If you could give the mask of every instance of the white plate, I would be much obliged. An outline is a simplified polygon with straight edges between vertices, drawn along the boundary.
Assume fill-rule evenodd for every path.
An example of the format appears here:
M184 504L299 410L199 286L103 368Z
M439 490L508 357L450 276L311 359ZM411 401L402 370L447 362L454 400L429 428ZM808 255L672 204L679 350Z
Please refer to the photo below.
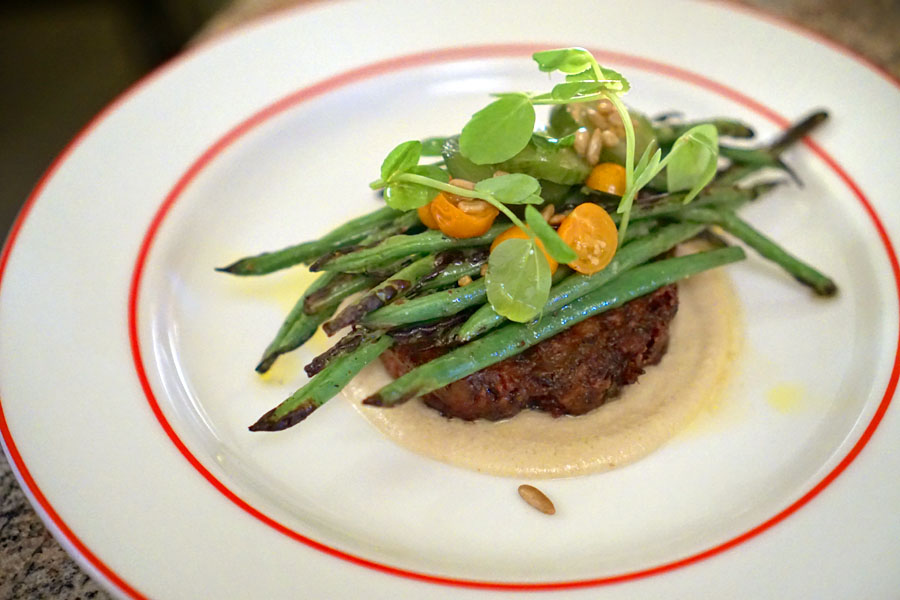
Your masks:
M542 590L542 597L888 597L900 588L895 562L900 549L898 411L888 410L897 384L900 271L892 244L900 232L896 195L900 97L895 83L834 48L720 5L646 0L632 3L568 2L563 10L544 2L335 3L282 14L197 50L158 71L101 114L49 170L14 228L0 264L0 388L4 447L34 505L59 540L89 571L124 598L465 597ZM249 434L245 426L303 382L299 367L314 349L283 361L276 375L261 381L251 369L306 276L295 271L246 282L211 270L240 255L294 243L375 205L367 186L387 150L400 140L456 131L492 91L541 88L547 84L528 59L532 50L581 44L629 76L634 86L627 101L648 113L679 108L692 117L732 115L754 123L763 139L816 106L830 109L831 123L788 157L807 185L782 189L745 212L750 221L836 277L842 289L837 300L819 301L757 257L730 269L745 308L747 340L734 380L720 406L647 459L608 474L543 482L560 511L549 519L516 498L516 482L430 462L383 439L344 401L331 402L302 426L279 435Z

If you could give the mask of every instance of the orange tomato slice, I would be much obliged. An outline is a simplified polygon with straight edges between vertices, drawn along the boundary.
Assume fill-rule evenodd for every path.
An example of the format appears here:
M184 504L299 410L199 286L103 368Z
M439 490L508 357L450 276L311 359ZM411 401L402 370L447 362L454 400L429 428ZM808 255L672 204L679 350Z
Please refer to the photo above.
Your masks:
M594 167L585 182L586 186L592 189L620 196L624 195L626 188L626 172L624 167L616 163L608 162L598 164Z
M609 214L599 205L592 203L579 204L563 221L558 230L558 235L578 254L578 259L567 265L580 273L588 275L598 272L607 266L616 252L618 237L617 228Z
M418 208L417 209L417 213L421 222L430 229L440 229L436 220L435 220L431 211L431 201L427 204Z
M516 226L513 226L504 231L495 238L492 243L490 249L492 251L500 244L504 241L515 238L520 239L528 239L529 237L523 230ZM542 243L538 238L537 243L539 248L543 253L549 264L551 274L555 273L558 267L558 262L547 253Z
M456 238L468 238L480 236L488 231L499 213L497 209L486 202L478 200L472 200L441 192L430 203L431 214L439 229L446 235Z

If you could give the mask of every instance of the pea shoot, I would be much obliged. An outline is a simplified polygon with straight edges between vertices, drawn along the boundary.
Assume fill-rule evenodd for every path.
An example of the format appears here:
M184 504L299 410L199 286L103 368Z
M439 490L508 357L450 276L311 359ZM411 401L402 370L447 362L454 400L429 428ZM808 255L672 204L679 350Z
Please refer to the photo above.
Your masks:
M542 72L565 74L565 81L556 85L547 93L514 92L497 94L497 99L473 115L459 135L459 152L474 165L495 165L510 160L531 144L569 146L573 136L553 141L535 130L536 105L560 105L608 100L621 118L625 134L625 191L617 208L620 215L618 234L620 245L624 241L634 200L639 191L665 168L669 192L686 191L685 202L692 200L715 176L718 156L718 135L714 125L704 124L689 129L677 139L666 157L653 141L635 165L635 133L631 115L620 97L631 89L628 80L615 70L600 66L591 53L583 48L562 48L534 53L533 58ZM540 180L525 173L506 174L478 181L472 190L451 184L448 172L436 165L418 165L421 156L435 156L438 141L432 138L425 143L414 140L401 143L388 154L381 167L381 177L370 185L374 189L383 188L385 201L391 208L406 211L426 206L440 191L463 198L482 200L493 206L528 235L527 239L509 239L500 244L490 256L486 282L488 300L497 313L513 321L528 322L539 315L549 295L551 273L548 261L538 246L538 239L552 258L562 264L577 260L577 255L541 217L532 205L543 203ZM526 226L507 205L525 205Z
M532 205L542 203L540 182L533 177L520 173L506 174L476 182L473 190L450 184L448 174L436 166L418 165L422 150L422 142L412 140L400 144L389 153L381 166L381 178L369 185L374 189L384 188L385 201L390 207L401 210L412 210L428 204L441 191L461 197L482 200L495 207L514 224L529 235L528 239L510 240L502 244L491 254L486 282L488 300L497 312L508 319L520 322L529 321L539 314L549 295L551 276L549 264L537 245L538 238L552 257L559 262L570 262L577 259L575 252L546 224ZM507 205L527 205L525 211L526 220L534 226L539 220L542 226L528 227Z

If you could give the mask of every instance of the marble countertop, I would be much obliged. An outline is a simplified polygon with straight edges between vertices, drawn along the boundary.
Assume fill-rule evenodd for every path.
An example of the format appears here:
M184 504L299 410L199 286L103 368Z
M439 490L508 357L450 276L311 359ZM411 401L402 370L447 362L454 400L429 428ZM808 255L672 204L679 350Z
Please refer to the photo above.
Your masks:
M0 461L0 599L58 598L67 600L86 599L105 599L111 597L77 565L51 536L29 504L4 456ZM900 79L900 42L897 35L900 30L900 0L862 0L853 3L842 0L743 0L739 3L756 8L763 12L791 21L827 37L857 52L895 77ZM212 20L199 37L208 37L258 15L297 2L297 0L238 0Z

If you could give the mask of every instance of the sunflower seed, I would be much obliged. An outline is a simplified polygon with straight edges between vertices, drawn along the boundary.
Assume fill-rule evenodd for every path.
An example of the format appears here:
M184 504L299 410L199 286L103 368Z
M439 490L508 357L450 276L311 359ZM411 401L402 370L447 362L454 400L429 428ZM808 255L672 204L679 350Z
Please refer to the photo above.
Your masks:
M518 487L518 493L526 502L534 508L546 514L550 515L555 514L555 507L548 497L544 493L534 486L523 484Z

